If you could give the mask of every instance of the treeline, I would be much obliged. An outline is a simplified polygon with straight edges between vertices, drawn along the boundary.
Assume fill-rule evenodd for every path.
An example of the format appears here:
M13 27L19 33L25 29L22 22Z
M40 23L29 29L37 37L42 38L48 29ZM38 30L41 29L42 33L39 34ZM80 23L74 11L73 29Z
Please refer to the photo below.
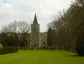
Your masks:
M78 43L84 40L84 0L76 0L70 7L67 11L63 11L65 12L59 14L59 16L54 18L54 20L48 25L49 29L48 27L48 33L47 42L49 46L50 49L54 49L52 48L57 49L61 49L69 51L71 51L75 52L76 51L76 47Z
M3 27L0 34L0 44L1 44L3 48L0 48L0 54L10 53L13 52L17 52L19 48L20 49L27 49L28 47L28 45L30 41L30 34L29 33L30 29L29 24L23 21L15 21L5 26L3 26Z
M0 33L0 41L1 41L1 43L4 43L4 45L8 45L9 46L11 44L12 45L12 44L15 44L13 43L15 41L18 40L18 43L15 43L18 44L19 43L19 46L21 46L21 47L23 46L23 47L26 46L26 42L29 42L30 41L30 35L29 32L30 32L30 27L29 24L26 22L25 21L17 21L15 20L15 21L7 25L2 27L2 29L1 29L1 33ZM10 44L7 44L10 43ZM8 43L7 43L8 42Z

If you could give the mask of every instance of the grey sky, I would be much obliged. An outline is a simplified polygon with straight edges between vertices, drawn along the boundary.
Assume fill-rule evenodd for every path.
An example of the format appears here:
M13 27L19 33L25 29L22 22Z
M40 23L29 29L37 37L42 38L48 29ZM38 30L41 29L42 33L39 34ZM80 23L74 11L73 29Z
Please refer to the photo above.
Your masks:
M46 31L47 27L47 24L52 21L53 16L58 13L58 12L64 10L62 9L67 9L69 6L71 2L71 0L6 0L7 2L5 5L4 0L0 0L0 29L3 25L7 25L9 23L15 21L13 20L17 20L20 21L18 20L29 22L27 23L31 24L34 18L34 14L36 13L37 15L38 21L41 26L40 28L41 32Z

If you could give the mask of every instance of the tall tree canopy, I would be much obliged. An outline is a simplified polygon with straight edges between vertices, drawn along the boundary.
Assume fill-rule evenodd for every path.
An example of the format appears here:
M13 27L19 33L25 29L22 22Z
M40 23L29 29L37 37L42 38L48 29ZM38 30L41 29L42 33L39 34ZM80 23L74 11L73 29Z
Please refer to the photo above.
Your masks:
M59 16L58 19L56 16L54 20L55 21L52 21L49 25L49 27L53 28L56 32L55 37L55 43L59 43L61 45L66 49L70 50L74 50L77 42L83 40L84 40L84 7L83 2L84 0L79 1L81 0L76 0L75 3L73 3L70 7L64 14ZM77 6L76 4L77 2Z

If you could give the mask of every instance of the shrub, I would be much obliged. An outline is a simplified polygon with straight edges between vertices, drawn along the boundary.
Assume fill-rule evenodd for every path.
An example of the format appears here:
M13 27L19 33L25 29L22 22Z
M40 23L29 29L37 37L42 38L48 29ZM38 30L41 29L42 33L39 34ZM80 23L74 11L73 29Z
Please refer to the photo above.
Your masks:
M0 44L0 49L4 48L3 47L1 43Z
M3 52L3 47L1 43L0 44L0 54L4 53Z
M13 53L18 52L18 48L16 46L12 46L10 47L4 47L3 50L3 54L8 53Z
M84 56L84 41L80 41L82 42L77 43L76 48L76 53L80 55L80 56Z

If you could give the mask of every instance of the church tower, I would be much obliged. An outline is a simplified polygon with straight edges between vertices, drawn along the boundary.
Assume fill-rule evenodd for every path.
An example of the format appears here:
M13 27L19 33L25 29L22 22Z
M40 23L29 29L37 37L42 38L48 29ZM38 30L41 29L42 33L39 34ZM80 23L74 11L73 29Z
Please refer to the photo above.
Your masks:
M34 47L39 47L40 37L40 24L39 26L37 18L36 13L34 19L33 24L31 24L31 39L32 45L31 43L32 47L36 48Z

